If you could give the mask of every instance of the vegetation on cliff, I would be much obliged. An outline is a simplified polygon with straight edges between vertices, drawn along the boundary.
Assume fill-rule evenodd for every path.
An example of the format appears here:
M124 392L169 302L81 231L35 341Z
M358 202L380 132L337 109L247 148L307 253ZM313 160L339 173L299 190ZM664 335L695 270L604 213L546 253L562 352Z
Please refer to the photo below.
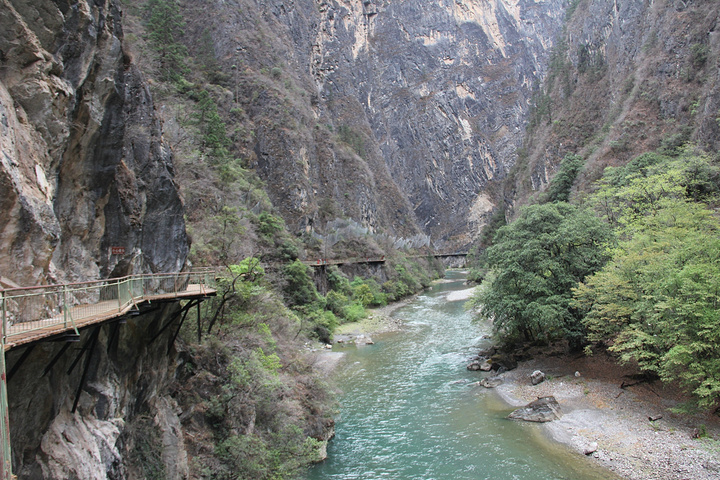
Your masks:
M155 98L165 113L165 134L175 151L176 180L185 201L187 228L192 240L190 260L194 265L224 265L217 298L207 303L199 322L202 327L202 341L198 341L196 326L185 325L180 349L182 365L172 393L184 413L181 419L192 475L214 479L247 478L274 479L293 478L301 467L319 459L322 445L332 433L334 401L330 388L312 367L316 349L331 340L334 329L340 324L364 318L366 307L384 304L419 291L442 272L442 266L433 260L410 258L392 248L392 238L375 235L349 221L344 230L322 235L311 229L298 234L290 229L268 194L268 188L246 158L245 144L255 144L254 131L244 108L248 101L238 83L260 82L256 93L281 102L281 96L301 95L287 79L283 88L276 86L284 75L281 68L255 70L249 65L233 65L232 72L223 72L207 31L193 43L179 3L173 0L151 0L145 3L127 2L131 50L150 53L145 70L151 73ZM337 267L328 267L325 283L300 259L386 255L386 263L379 277L348 276ZM139 471L162 471L157 455L134 455ZM338 141L348 143L359 155L363 154L358 138L347 128L340 128ZM275 112L271 109L265 114L274 121L290 121L290 111ZM326 221L343 215L335 204L325 207Z
M720 251L718 209L720 202L720 159L688 146L672 154L651 152L638 156L623 167L608 168L592 193L576 200L578 206L559 202L532 205L522 210L514 222L498 230L494 237L494 244L483 253L490 272L476 299L484 316L493 320L496 332L506 341L514 341L521 334L528 340L552 341L564 338L575 348L583 346L590 355L595 348L608 348L622 362L635 362L640 369L667 382L679 382L694 398L697 405L707 408L720 403L720 314ZM551 184L549 192L559 191Z

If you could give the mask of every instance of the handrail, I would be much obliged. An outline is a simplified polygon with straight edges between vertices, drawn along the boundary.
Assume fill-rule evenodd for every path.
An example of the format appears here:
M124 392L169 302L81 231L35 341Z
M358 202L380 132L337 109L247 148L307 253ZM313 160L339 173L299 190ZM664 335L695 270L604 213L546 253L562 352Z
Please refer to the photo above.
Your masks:
M77 334L77 322L95 317L104 317L122 314L137 306L139 302L162 298L176 298L181 295L193 294L206 295L215 285L214 270L205 268L189 272L141 274L94 281L12 288L0 290L0 313L2 317L2 340L4 344L8 338L44 328L61 326L67 330L74 330Z

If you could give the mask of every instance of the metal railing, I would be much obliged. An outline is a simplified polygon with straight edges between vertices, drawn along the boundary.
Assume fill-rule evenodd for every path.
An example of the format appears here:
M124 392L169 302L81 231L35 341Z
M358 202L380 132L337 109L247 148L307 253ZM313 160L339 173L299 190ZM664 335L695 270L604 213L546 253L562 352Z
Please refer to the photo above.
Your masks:
M40 329L62 325L65 329L77 331L77 322L95 317L107 318L124 313L140 302L161 298L173 298L183 295L191 294L204 295L215 286L215 273L213 269L205 269L190 272L134 275L118 278L88 282L15 288L0 290L0 310L2 317L2 342L14 336Z
M311 266L337 265L346 264L371 263L381 263L385 262L385 256L380 257L355 257L344 259L326 259L306 260L302 262L306 265Z

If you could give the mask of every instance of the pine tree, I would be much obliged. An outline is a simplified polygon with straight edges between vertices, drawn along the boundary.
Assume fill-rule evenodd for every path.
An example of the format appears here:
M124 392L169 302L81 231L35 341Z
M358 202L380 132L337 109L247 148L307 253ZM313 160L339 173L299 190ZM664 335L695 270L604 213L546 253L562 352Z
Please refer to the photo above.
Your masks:
M188 52L186 47L180 41L184 34L185 22L180 10L179 5L176 0L149 0L147 4L149 39L151 44L160 57L161 69L161 75L164 80L177 81L187 72L188 68L185 63Z

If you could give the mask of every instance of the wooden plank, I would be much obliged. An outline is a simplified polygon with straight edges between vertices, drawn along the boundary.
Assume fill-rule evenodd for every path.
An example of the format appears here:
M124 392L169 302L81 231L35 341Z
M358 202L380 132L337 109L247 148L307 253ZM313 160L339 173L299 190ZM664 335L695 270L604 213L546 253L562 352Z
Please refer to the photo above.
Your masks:
M206 296L214 296L218 292L214 289L208 288L203 285L191 284L185 290L180 292L147 296L121 309L118 308L117 301L112 300L95 304L81 305L72 308L76 311L91 308L98 313L87 317L79 319L74 322L77 329L104 322L124 315L134 308L135 304L150 303L154 301L177 300L188 299ZM24 331L23 323L16 324L8 327L7 336L7 342L4 346L4 351L34 342L75 330L72 325L65 326L58 317L26 323L35 326L32 330ZM37 327L38 323L47 323L47 326Z

